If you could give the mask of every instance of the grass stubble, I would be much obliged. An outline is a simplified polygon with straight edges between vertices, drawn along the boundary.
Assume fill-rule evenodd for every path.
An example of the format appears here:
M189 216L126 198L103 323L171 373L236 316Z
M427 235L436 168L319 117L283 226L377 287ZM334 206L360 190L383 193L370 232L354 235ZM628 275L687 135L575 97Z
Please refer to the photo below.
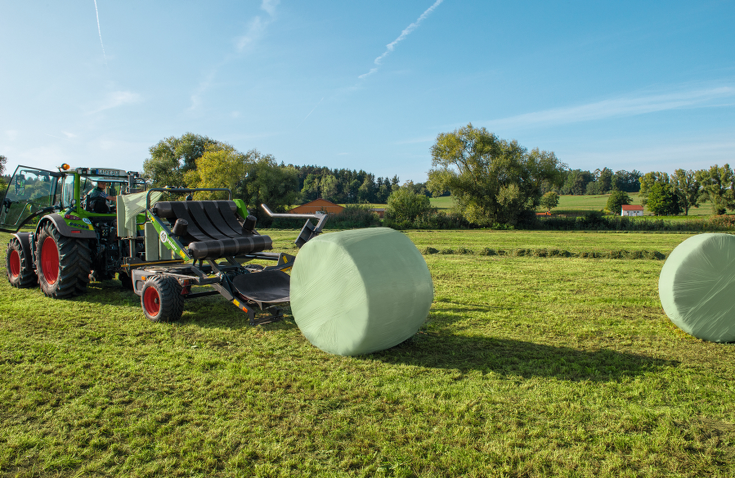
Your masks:
M87 295L63 302L46 299L38 289L16 290L0 279L0 476L575 476L732 476L735 472L734 346L702 342L679 331L661 312L656 285L663 261L436 254L425 256L434 280L435 300L427 323L415 337L392 349L362 357L329 356L309 344L292 321L250 328L244 315L218 296L188 301L181 323L156 325L145 320L137 297L114 281L91 283ZM574 244L558 244L566 235L515 232L504 235L474 233L467 242L456 232L408 233L419 247L430 238L458 247L513 247L612 248L650 248L667 253L687 235L573 235ZM276 244L285 244L294 231L272 232ZM605 244L605 240L629 241L622 246Z

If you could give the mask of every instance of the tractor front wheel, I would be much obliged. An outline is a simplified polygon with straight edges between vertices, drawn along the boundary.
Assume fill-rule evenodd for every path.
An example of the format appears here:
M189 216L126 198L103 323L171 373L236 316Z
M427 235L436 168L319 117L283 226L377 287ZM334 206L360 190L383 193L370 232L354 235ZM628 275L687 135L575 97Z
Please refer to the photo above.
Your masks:
M45 295L54 298L66 298L84 292L86 288L91 267L91 254L87 241L61 236L53 224L47 223L40 231L36 244L36 268L39 284Z
M7 276L10 283L13 287L23 288L32 287L37 283L38 279L36 274L32 267L28 264L26 256L21 244L17 237L13 237L10 241L7 248L6 255Z
M164 322L175 321L181 318L184 307L184 298L181 293L182 289L177 280L172 277L152 276L146 282L143 287L141 295L141 304L146 318L154 322Z

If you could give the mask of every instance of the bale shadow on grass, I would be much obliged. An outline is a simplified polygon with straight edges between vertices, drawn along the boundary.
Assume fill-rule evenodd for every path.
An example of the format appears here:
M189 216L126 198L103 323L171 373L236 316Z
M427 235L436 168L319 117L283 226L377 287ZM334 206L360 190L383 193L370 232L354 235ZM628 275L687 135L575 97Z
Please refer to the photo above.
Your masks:
M445 332L439 333L419 333L415 337L392 348L366 357L386 363L412 365L440 369L455 369L465 373L473 371L510 377L521 377L527 379L537 377L554 378L571 381L609 382L637 376L680 365L678 361L659 359L639 354L621 352L607 349L591 350L579 350L572 347L541 344L514 339L456 335Z

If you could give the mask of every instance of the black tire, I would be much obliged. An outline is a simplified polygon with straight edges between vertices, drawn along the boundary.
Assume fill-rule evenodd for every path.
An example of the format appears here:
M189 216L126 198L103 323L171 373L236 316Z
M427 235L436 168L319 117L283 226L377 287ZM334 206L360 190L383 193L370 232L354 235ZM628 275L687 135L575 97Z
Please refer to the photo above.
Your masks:
M40 287L46 296L54 298L67 298L84 292L87 286L91 265L91 253L87 241L61 236L58 231L52 223L47 223L42 227L36 242L36 270Z
M182 289L177 280L171 277L155 276L151 276L146 282L143 287L141 294L141 304L146 318L154 322L166 322L179 320L182 315L184 307L184 298L181 293Z
M118 279L122 284L122 288L125 290L133 290L133 285L131 276L124 272L119 272L118 275Z
M7 276L11 286L19 288L26 288L34 286L38 283L38 278L32 267L28 265L26 255L17 237L13 237L9 242L6 253L6 258Z

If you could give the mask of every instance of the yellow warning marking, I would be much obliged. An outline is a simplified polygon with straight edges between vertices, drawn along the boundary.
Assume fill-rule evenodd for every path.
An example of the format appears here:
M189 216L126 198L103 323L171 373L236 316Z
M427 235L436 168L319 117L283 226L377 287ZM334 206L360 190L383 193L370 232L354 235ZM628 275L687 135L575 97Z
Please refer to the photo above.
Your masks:
M234 299L233 302L236 306L240 307L240 304L238 300Z

